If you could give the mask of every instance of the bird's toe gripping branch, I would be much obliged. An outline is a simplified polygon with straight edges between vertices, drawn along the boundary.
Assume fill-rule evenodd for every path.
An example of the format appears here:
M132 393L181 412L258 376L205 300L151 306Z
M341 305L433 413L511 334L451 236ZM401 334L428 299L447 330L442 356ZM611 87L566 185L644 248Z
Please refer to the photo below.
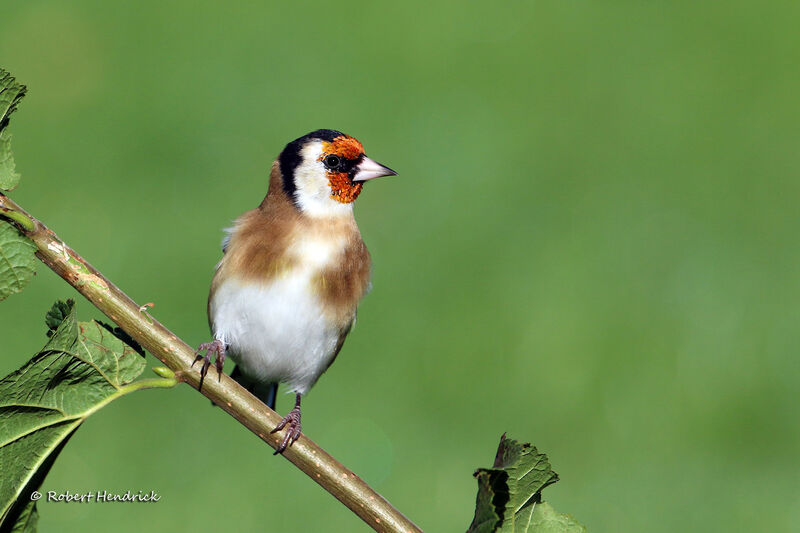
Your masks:
M286 433L280 445L273 454L276 455L282 452L288 447L298 440L301 434L301 412L300 405L301 395L297 393L295 406L282 420L275 429L269 433L273 434L288 426Z
M223 342L216 338L214 341L201 344L196 351L196 358L192 364L192 368L199 360L203 361L200 373L201 378L200 380L199 389L202 389L202 385L211 363L211 355L216 354L215 366L218 372L218 378L221 380L225 358L226 358L225 346ZM206 355L201 355L204 350Z

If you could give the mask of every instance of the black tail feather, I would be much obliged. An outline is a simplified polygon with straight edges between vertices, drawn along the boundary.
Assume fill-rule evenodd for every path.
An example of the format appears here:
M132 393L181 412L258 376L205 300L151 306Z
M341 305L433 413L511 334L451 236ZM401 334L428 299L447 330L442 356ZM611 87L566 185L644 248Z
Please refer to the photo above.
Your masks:
M271 383L263 384L255 382L249 379L240 371L238 366L235 366L230 377L235 380L262 401L271 409L275 410L275 404L278 386L278 383Z

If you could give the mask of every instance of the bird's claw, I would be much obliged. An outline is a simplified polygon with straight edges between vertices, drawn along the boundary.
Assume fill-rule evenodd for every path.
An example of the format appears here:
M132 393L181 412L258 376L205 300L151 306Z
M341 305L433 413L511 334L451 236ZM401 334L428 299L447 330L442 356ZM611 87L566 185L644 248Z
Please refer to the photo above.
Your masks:
M269 433L273 434L283 429L288 426L286 433L280 445L276 450L273 455L281 454L288 447L298 440L301 434L301 413L299 407L295 407L285 416L275 429Z
M196 357L191 366L193 367L198 361L203 361L200 371L200 380L199 389L202 390L202 385L211 363L211 354L216 354L215 366L218 372L218 378L220 381L226 356L224 343L218 339L213 340L215 341L201 344L196 351ZM201 354L205 350L205 355Z

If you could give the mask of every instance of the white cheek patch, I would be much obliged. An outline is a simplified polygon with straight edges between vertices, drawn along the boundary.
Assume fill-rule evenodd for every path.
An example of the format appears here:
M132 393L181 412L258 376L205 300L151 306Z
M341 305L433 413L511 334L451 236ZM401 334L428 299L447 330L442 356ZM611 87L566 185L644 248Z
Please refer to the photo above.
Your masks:
M342 203L332 198L326 170L320 159L323 153L321 141L315 141L307 144L300 152L302 162L295 169L294 178L296 190L295 198L302 211L309 216L318 217L344 216L352 213L352 204Z

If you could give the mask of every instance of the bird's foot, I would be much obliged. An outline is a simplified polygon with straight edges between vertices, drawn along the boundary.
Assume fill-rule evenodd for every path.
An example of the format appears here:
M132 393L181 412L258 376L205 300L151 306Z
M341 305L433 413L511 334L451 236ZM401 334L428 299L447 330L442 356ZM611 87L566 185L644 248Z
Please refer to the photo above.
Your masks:
M199 389L202 390L202 385L211 363L211 354L216 354L215 366L218 372L218 376L220 380L222 374L224 363L226 356L224 343L218 339L213 340L215 341L201 344L196 351L196 358L192 364L192 368L198 361L203 361L200 373L200 382ZM205 357L201 354L205 351Z
M273 454L275 455L284 452L286 448L292 446L292 444L298 440L301 434L301 420L300 395L297 393L295 407L285 416L275 429L269 433L273 434L287 427L287 431L280 445Z

